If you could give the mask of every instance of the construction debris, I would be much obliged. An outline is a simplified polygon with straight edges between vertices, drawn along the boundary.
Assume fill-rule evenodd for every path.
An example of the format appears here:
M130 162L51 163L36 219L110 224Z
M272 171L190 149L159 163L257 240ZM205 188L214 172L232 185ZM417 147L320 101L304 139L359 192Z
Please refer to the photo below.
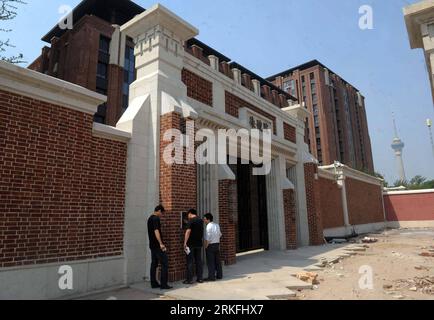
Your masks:
M377 243L378 241L378 239L374 238L366 237L361 240L363 244L364 243Z
M309 283L313 285L317 285L321 283L318 280L318 274L310 272L301 272L296 275L296 279L297 278L302 281Z
M424 294L433 295L434 295L434 276L428 276L426 277L417 277L413 279L407 280L400 280L396 281L396 284L395 289L407 289L414 292L420 292Z
M430 271L430 268L423 266L416 266L415 269L419 271Z
M422 252L420 255L420 256L425 257L430 257L434 258L434 252Z

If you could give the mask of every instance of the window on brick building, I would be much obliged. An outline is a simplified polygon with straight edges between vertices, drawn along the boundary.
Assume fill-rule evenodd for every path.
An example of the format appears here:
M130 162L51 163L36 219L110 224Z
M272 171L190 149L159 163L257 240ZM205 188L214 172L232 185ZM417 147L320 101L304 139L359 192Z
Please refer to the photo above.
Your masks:
M110 50L110 38L106 37L101 35L100 37L99 50L101 52L106 53L108 54Z
M310 73L309 77L310 75L310 80L311 84L314 83L315 83L315 77L314 73Z
M129 101L129 88L131 84L135 81L136 77L135 61L134 50L134 45L132 39L127 38L127 43L125 51L124 69L123 90L122 113L125 112L128 107Z
M318 116L314 116L314 125L315 127L319 127L320 125L319 117Z
M282 86L283 91L287 92L293 96L296 97L297 95L296 89L296 85L295 80L288 80L284 82L283 83L283 88Z
M97 76L98 78L107 79L108 77L108 65L104 63L99 62L97 68Z
M96 79L96 91L101 94L107 95L108 83L108 68L110 57L109 50L110 52L110 39L106 37L101 35L100 37L98 61ZM98 110L94 117L94 121L100 123L105 123L106 121L107 107L106 102L98 107Z

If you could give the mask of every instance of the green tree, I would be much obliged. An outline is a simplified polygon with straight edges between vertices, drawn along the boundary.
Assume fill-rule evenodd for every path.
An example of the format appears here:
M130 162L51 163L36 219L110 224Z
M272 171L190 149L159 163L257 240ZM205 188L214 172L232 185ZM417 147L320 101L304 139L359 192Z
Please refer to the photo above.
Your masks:
M0 0L0 21L6 21L13 20L17 15L17 4L26 4L21 0ZM4 55L8 48L12 48L16 47L10 42L10 39L5 39L7 40L0 39L0 59L12 63L23 63L23 54L19 54L15 56L10 56L8 57ZM12 31L9 29L5 29L0 27L0 32L7 32L5 33Z
M409 190L417 190L430 189L434 189L434 180L428 180L427 178L420 175L417 175L409 181L404 181L398 180L393 183L394 187L398 187L403 186L407 188Z

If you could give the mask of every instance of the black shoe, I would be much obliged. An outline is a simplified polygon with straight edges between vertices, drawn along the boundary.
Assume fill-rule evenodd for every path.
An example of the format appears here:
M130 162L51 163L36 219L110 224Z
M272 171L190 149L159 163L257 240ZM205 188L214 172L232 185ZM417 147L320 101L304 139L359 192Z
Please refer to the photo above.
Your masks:
M187 280L183 282L183 284L188 285L192 285L193 283L193 281L189 281Z
M205 282L214 282L217 280L208 278L203 280Z
M173 289L173 287L166 285L167 286L162 286L160 287L162 291L163 290L168 290Z
M197 280L197 283L203 283L205 281L201 280Z
M217 277L217 280L222 280L224 278L222 277Z
M161 285L159 284L153 284L151 285L152 289L156 289L161 287Z

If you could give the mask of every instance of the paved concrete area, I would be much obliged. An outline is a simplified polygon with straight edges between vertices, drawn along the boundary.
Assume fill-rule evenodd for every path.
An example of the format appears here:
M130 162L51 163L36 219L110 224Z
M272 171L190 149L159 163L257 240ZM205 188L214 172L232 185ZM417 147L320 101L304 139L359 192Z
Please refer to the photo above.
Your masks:
M379 239L378 243L366 245L356 244L341 244L302 248L293 251L279 252L259 252L238 257L238 264L224 268L225 279L221 281L187 286L181 282L173 284L174 289L166 291L151 289L149 283L139 283L127 288L110 291L86 297L85 299L104 300L222 300L313 299L329 299L336 300L359 299L366 300L433 299L433 297L420 290L414 291L411 286L415 286L414 278L433 276L434 258L419 256L424 251L434 252L434 229L418 230L391 230L371 236ZM374 288L370 290L360 290L359 285L360 274L359 270L362 265L372 266L374 273ZM318 274L319 285L313 286L291 276L303 271L312 271ZM407 288L402 286L402 279L412 285Z
M237 265L224 267L224 279L213 283L196 284L191 286L187 286L181 283L173 283L174 289L168 291L151 289L149 283L139 283L132 286L125 292L121 291L124 297L143 298L156 297L168 299L191 300L250 300L289 299L296 296L295 290L302 289L311 289L312 286L291 276L301 271L320 270L321 265L349 256L347 252L348 248L357 248L359 245L327 245L318 247L307 247L292 251L278 252L261 252L238 257ZM117 297L116 293L108 293L99 298ZM87 299L98 298L92 296Z

